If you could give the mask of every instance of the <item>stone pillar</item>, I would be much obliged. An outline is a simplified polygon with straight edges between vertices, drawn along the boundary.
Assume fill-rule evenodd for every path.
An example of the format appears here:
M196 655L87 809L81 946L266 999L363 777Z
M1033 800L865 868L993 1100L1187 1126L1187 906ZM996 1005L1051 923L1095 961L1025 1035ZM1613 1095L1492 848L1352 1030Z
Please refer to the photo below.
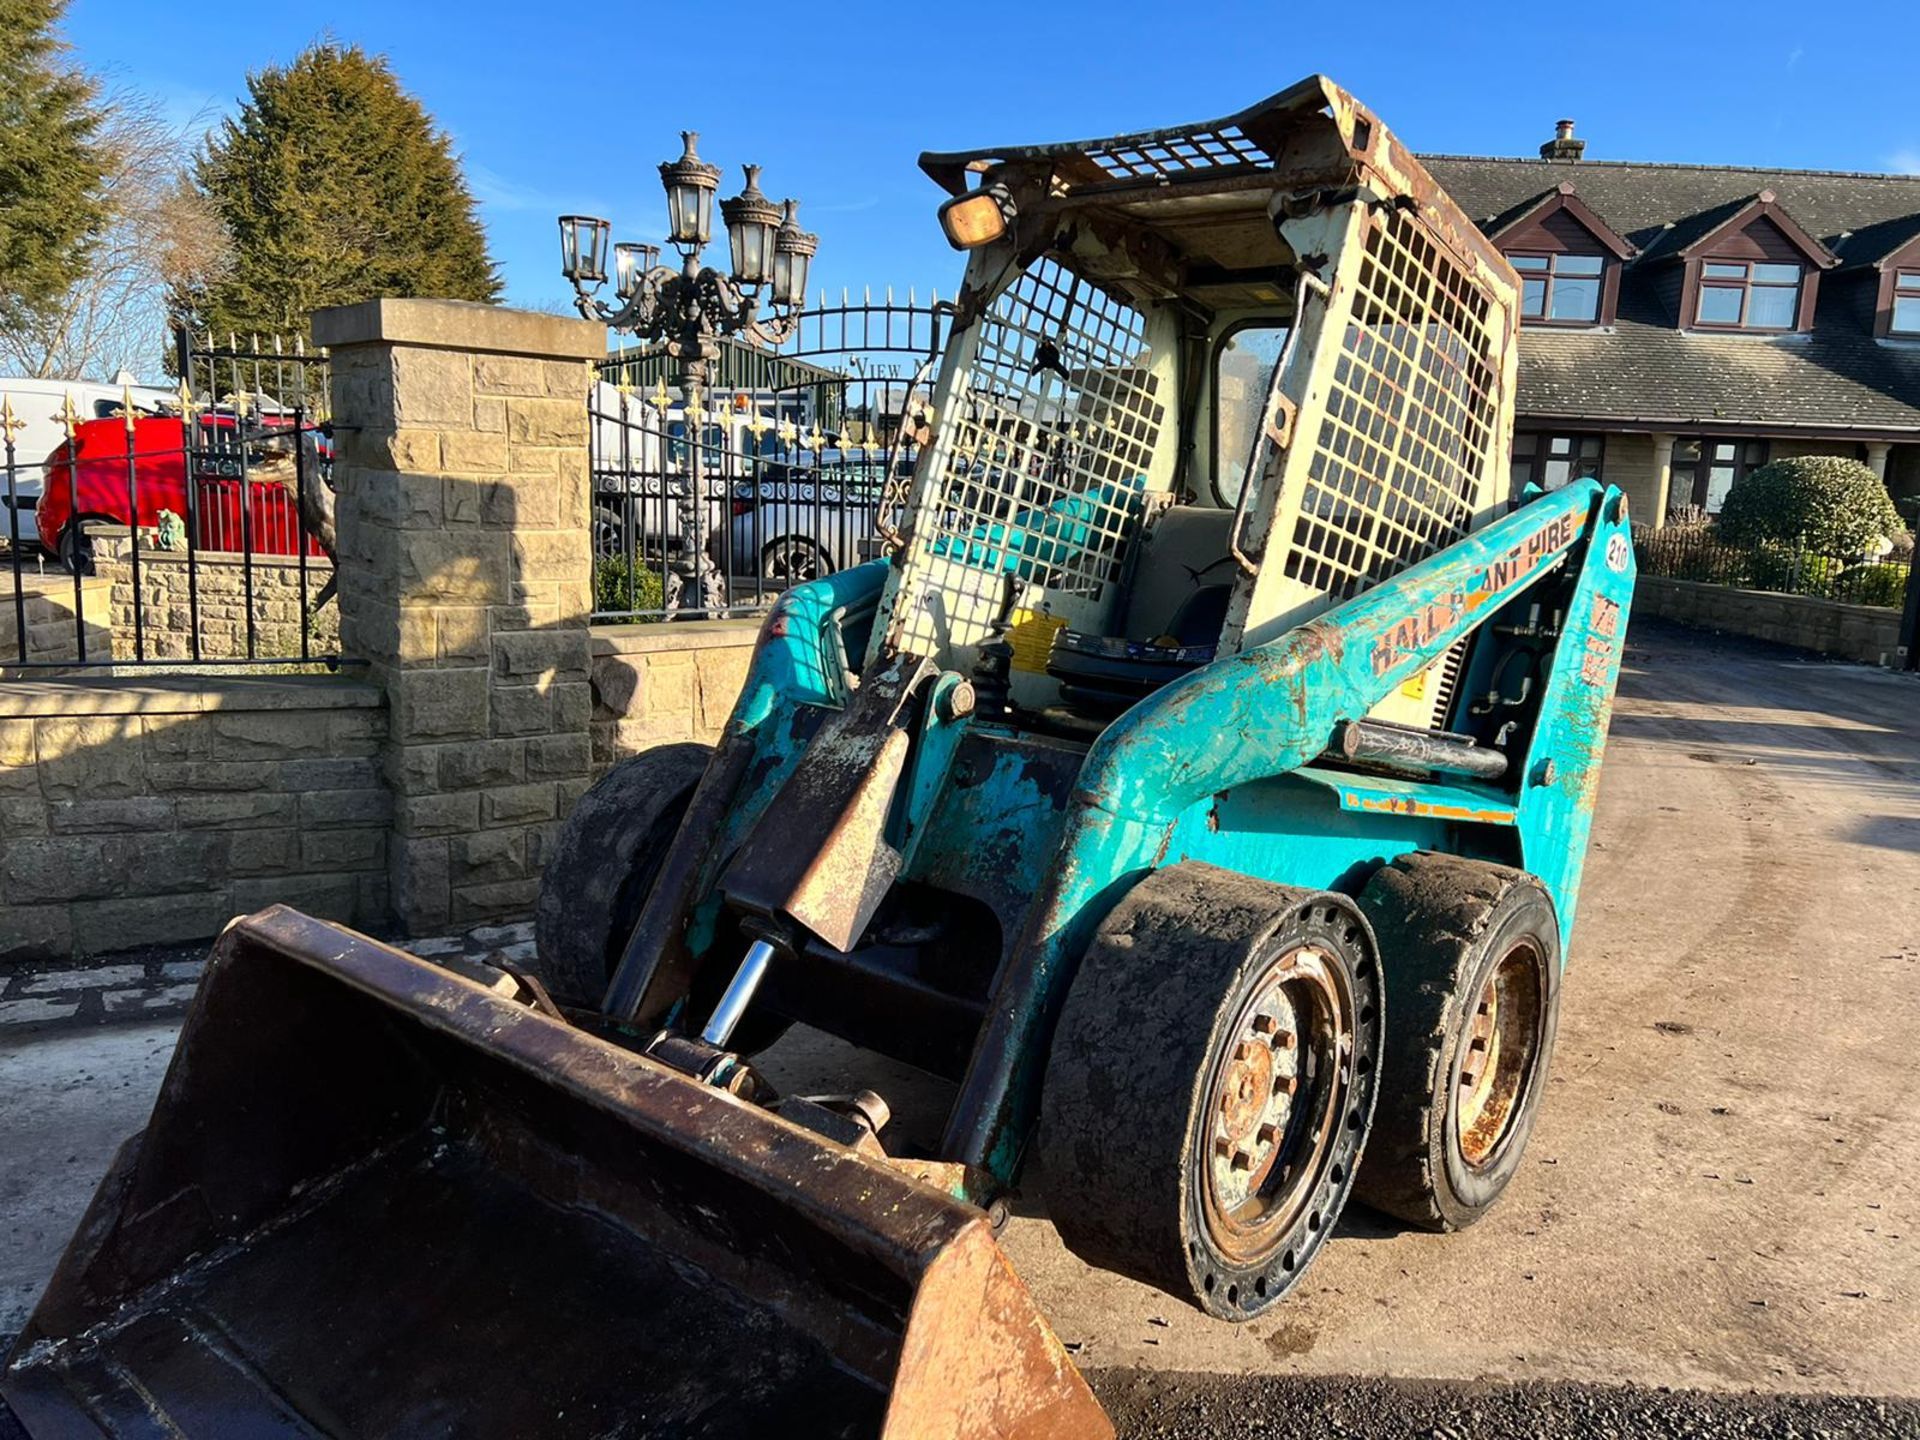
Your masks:
M1866 446L1866 464L1883 483L1887 480L1888 463L1891 449L1890 442L1869 442Z
M587 618L591 601L588 362L605 353L604 329L589 322L450 300L384 299L316 313L313 337L331 351L343 652L364 661L386 692L390 715L382 763L394 798L389 867L394 918L408 935L528 914L557 822L589 784L591 701Z
M1654 528L1665 528L1671 504L1672 457L1676 437L1672 433L1657 433L1653 434L1653 477L1656 500L1655 513L1650 522Z

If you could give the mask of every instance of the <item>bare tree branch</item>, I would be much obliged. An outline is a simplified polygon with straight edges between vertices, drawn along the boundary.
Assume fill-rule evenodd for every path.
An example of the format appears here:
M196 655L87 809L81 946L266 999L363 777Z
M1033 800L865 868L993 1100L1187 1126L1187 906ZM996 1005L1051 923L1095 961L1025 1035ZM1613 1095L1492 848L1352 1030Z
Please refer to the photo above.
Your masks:
M46 316L0 329L0 365L15 373L41 377L110 376L119 370L152 374L166 349L169 295L197 287L216 277L228 262L228 245L217 215L187 181L186 165L206 127L201 116L180 125L170 123L156 100L124 90L109 98L100 144L110 160L103 191L110 222L91 248L87 273Z

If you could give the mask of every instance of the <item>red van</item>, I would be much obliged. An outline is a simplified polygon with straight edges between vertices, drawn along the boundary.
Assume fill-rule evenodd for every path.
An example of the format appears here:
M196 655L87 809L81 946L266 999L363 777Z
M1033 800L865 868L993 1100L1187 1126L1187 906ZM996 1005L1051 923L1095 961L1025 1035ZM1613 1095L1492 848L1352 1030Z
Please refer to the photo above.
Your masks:
M240 450L230 442L235 418L216 414L197 420L193 508L188 503L183 420L174 416L136 416L130 447L125 419L116 416L77 424L71 444L64 442L49 457L37 514L42 545L69 567L91 568L91 548L84 529L89 524L157 526L162 509L196 521L195 543L199 549L274 555L296 555L301 533L294 492L278 480L248 479L243 488ZM308 430L308 458L323 452L319 435ZM322 485L317 463L310 466L302 483ZM270 426L254 439L271 441L277 433ZM310 539L307 553L317 556L325 553Z

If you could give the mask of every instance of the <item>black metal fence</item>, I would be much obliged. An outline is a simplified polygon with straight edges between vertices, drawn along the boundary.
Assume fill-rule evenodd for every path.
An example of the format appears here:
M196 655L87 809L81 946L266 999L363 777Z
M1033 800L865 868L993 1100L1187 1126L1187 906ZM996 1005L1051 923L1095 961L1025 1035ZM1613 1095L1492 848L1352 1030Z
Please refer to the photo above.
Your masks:
M729 343L714 366L706 393L681 393L675 361L658 349L636 349L608 358L589 398L594 514L595 619L624 620L731 616L762 610L787 586L876 557L894 523L931 417L931 400L950 307L934 299L897 301L890 292L883 298L819 305L803 313L793 337L771 353Z
M1735 545L1725 542L1711 523L1639 531L1635 539L1640 574L1813 597L1861 605L1895 608L1902 606L1913 564L1911 554L1898 557L1829 556L1802 540Z
M180 388L16 384L2 406L5 512L0 521L0 674L137 666L290 666L339 664L337 608L333 603L331 450L325 358L283 341L181 336L176 341Z

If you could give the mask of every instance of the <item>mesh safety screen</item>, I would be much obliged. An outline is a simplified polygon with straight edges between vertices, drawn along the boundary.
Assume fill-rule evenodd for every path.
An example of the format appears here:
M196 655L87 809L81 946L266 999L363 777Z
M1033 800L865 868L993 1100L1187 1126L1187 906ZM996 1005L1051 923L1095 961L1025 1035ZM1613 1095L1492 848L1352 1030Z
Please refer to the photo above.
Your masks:
M910 571L894 613L895 642L914 653L934 655L984 640L1012 594L1038 585L1083 625L1109 602L1139 517L1164 413L1142 313L1051 260L1041 260L1002 292L981 320L973 364L950 392L930 461L938 478L922 495L911 540Z
M1136 137L1087 151L1088 158L1114 179L1172 177L1194 171L1209 171L1240 167L1264 167L1272 163L1266 151L1234 125Z
M1477 509L1495 432L1498 376L1494 332L1502 321L1487 296L1409 214L1390 208L1370 217L1352 310L1314 447L1285 562L1286 576L1338 602L1465 536Z

